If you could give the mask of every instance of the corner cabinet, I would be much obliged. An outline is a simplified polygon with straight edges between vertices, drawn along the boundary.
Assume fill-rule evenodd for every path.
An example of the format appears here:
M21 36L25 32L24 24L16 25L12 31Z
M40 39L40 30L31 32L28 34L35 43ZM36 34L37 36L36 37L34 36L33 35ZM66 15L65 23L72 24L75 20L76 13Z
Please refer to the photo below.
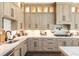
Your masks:
M29 38L28 41L28 51L41 51L42 49L42 40L39 38Z
M16 47L15 46L13 55L16 56L24 56L26 54L27 50L27 44L26 40L24 41Z

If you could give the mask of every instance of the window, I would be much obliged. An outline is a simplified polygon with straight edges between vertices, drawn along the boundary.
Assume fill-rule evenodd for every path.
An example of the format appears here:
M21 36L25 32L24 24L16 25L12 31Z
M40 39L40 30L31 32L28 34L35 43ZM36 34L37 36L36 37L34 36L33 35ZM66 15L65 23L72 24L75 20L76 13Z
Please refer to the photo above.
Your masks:
M10 30L11 32L11 28L12 24L11 26L11 20L7 19L2 19L4 20L3 23L3 27L5 31L6 31Z
M43 7L43 12L48 12L48 7Z
M30 7L28 6L25 7L25 12L28 13L30 12Z
M31 7L31 12L34 13L36 12L36 7L34 6Z
M49 7L49 12L54 12L54 8L53 7Z
M37 12L42 12L42 7L37 7Z

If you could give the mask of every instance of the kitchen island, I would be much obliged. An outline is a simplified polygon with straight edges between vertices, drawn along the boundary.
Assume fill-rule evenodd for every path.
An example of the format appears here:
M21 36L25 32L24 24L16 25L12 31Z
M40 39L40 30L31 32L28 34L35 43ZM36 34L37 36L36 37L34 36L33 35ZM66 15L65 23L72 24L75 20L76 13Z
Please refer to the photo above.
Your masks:
M74 47L70 46L71 47L67 46L63 46L59 47L59 48L61 52L64 56L79 56L79 47L77 46L72 46Z

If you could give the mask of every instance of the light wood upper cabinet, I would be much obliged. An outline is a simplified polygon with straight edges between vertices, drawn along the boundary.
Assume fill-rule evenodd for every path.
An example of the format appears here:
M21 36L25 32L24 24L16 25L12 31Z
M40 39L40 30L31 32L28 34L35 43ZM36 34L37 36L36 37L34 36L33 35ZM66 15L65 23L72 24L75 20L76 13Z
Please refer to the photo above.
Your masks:
M65 2L61 3L57 3L56 6L56 16L57 24L71 24L72 20L71 16L72 18L71 13L72 12L71 9L72 4L70 3Z
M17 6L13 3L8 2L4 2L4 13L3 11L4 15L2 15L6 18L7 18L11 19L16 20L18 9L17 11Z
M26 54L27 50L27 41L26 40L24 41L18 45L18 46L14 48L14 56L24 56Z
M6 2L4 2L4 16L7 17L11 17L11 12L10 5L11 7L10 3Z

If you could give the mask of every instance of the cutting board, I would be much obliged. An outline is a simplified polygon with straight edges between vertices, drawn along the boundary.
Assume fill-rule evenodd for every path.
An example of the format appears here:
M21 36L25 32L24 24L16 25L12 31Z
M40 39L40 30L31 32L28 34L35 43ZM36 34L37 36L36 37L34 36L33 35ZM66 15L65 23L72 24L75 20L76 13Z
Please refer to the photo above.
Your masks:
M5 42L5 34L1 34L3 35L0 35L0 42Z

